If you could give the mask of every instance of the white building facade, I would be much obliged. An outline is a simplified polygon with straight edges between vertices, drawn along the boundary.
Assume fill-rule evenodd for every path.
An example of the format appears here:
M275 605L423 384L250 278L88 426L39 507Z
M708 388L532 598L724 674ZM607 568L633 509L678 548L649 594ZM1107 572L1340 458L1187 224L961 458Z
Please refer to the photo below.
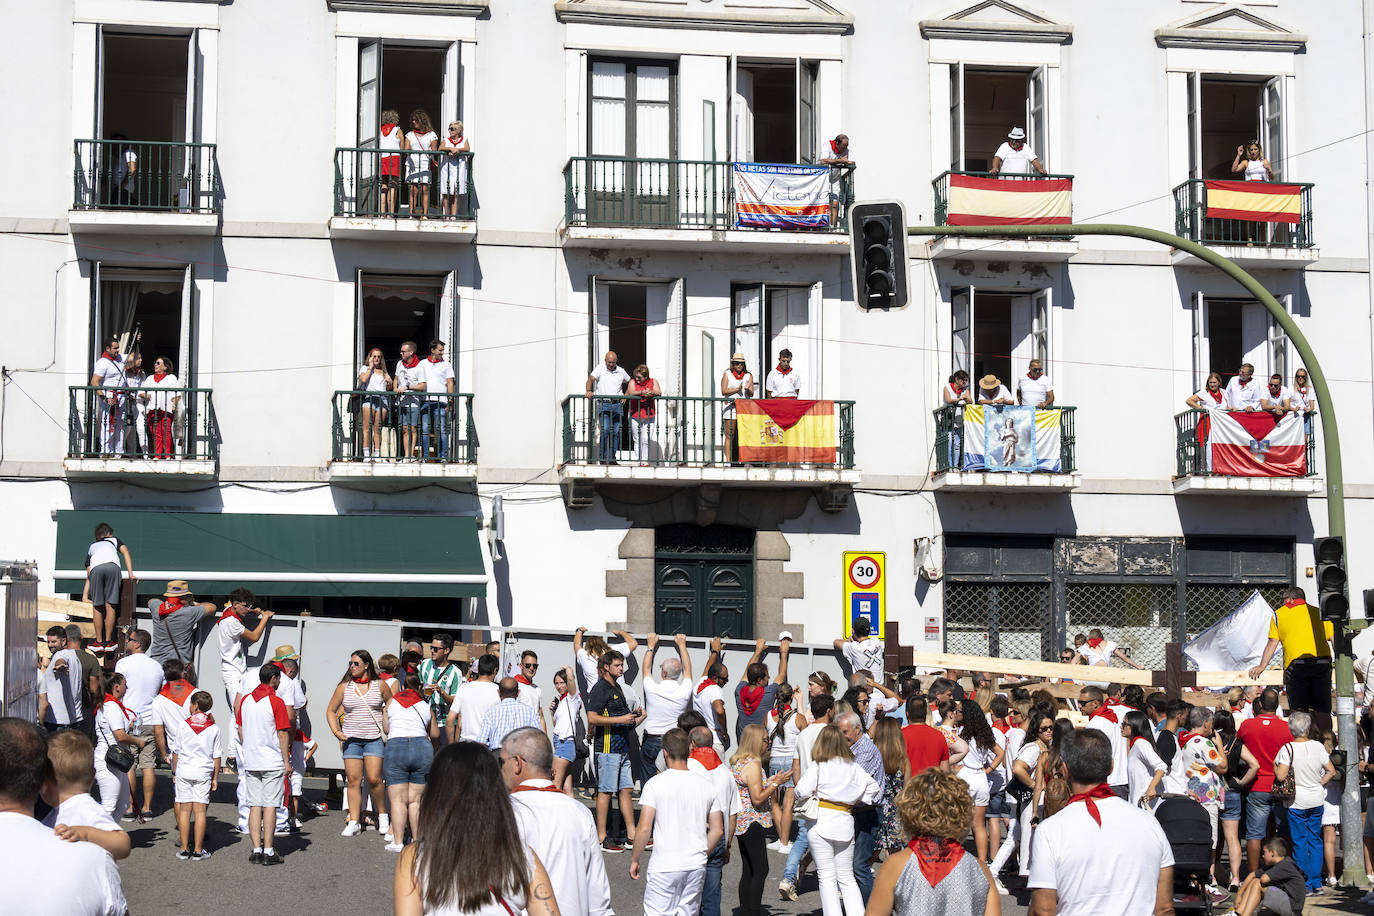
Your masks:
M1340 413L1351 548L1374 538L1371 377L1368 57L1359 3L1170 1L1126 7L1060 0L1035 4L792 0L310 0L270 18L247 3L192 0L66 0L4 7L10 51L0 58L12 121L32 128L3 154L12 180L0 208L0 270L5 278L0 500L9 509L0 554L38 558L48 590L77 594L93 522L107 519L132 548L143 595L186 577L207 597L247 584L271 607L331 616L540 628L608 627L826 642L843 634L844 551L886 552L886 615L915 648L1049 658L1073 634L1098 625L1148 665L1162 664L1163 643L1202 630L1252 591L1311 584L1312 538L1327 533L1320 405L1308 477L1232 479L1209 474L1184 403L1212 371L1292 378L1300 364L1283 332L1237 284L1179 251L1102 235L1030 241L908 238L910 303L871 313L855 304L846 203L898 198L914 226L948 218L948 172L984 174L1008 130L1022 127L1049 173L1072 177L1074 221L1137 224L1193 236L1241 262L1288 308L1322 360ZM1013 475L962 469L963 421L941 431L934 411L955 368L1013 384L1042 359L1061 410L1059 470ZM834 458L797 465L731 464L719 385L733 353L744 352L759 387L786 347L807 399L834 401ZM854 168L831 168L832 212L817 229L741 228L734 163L814 164L838 133L851 137ZM1298 224L1246 223L1202 216L1201 183L1230 177L1236 147L1260 140L1277 181L1304 185ZM585 383L610 349L627 371L645 363L663 391L643 456L623 416L604 440ZM390 392L351 394L373 346L393 375L403 340L444 342L456 392L406 402ZM137 332L145 367L166 356L181 385L176 403L89 391L92 367L110 337ZM389 155L388 111L404 134L421 108L439 139L459 120L470 156ZM405 428L414 425L448 441L419 460ZM411 172L427 176L428 212L411 202ZM1374 577L1351 564L1353 602Z

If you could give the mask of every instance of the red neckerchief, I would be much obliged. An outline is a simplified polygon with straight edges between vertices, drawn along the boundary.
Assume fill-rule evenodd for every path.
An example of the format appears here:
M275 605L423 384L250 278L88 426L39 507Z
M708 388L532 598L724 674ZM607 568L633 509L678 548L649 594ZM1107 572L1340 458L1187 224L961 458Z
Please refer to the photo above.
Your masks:
M533 686L532 682L526 677L522 674L515 675L515 680L519 683L530 686Z
M381 125L382 136L390 136L391 132L396 129L398 125L395 123L385 123Z
M1118 723L1118 718L1114 712L1104 703L1099 708L1089 715L1089 720L1099 717L1105 718L1106 720L1115 724Z
M214 723L213 715L206 713L198 712L190 716L186 721L187 725L191 728L194 733L199 734Z
M1220 403L1223 401L1224 393L1219 389L1214 392L1207 388L1206 393L1213 398L1216 403Z
M419 363L419 356L413 353L409 360L403 359L400 361L405 368L413 368Z
M994 719L991 726L1004 734L1010 733L1011 725L1006 719L998 720Z
M1110 787L1105 784L1100 784L1085 793L1081 793L1070 796L1065 806L1082 800L1088 809L1088 813L1099 826L1101 825L1101 817L1094 799L1108 799L1117 797Z
M225 609L219 618L219 624L231 617L242 620L232 606Z
M784 375L788 374L793 370L790 366L784 369L780 364L776 367L776 371Z
M919 836L912 839L908 845L923 875L932 888L947 876L963 857L965 852L961 844L953 839Z
M1105 642L1105 638L1089 638L1086 642L1089 647L1093 649L1097 649Z
M689 755L690 758L698 761L703 767L709 771L714 769L722 764L720 757L716 752L713 747L694 747Z
M961 395L968 389L957 384L950 386L952 391L956 393L956 395Z
M436 364L444 360L441 358L437 359L431 355L431 356L427 357L428 361Z
M715 684L715 681L709 677L705 677L696 689L696 694L699 695L709 686Z
M1133 736L1130 746L1133 747L1136 742L1145 741L1153 746L1151 742L1146 737L1141 735L1136 735L1138 736Z
M300 742L303 744L308 743L310 739L300 728L295 730L293 737L293 742Z
M553 785L545 786L534 786L522 784L511 790L512 794L520 792L540 791L545 792L553 792L562 794L562 790Z
M747 374L747 370L741 370L737 372L731 367L730 371L736 380L740 380Z
M1029 379L1034 380L1034 377L1029 373L1025 376Z
M156 373L156 371L153 375L153 380L158 383L159 383L166 377L167 373Z
M360 677L351 678L353 683L366 685L370 683L371 679L366 673Z
M175 681L167 682L159 692L159 695L175 703L179 706L183 704L186 698L197 689L185 679Z
M1283 607L1295 608L1308 606L1304 598L1299 600L1291 600L1284 603Z
M424 701L422 695L418 692L412 689L403 689L393 695L392 699L403 707L408 709L418 703Z
M104 697L103 703L114 702L124 714L127 719L132 720L134 716L133 712L126 707L122 702L111 694L107 692Z
M274 691L269 684L260 684L248 695L255 701L259 702L266 697L274 695Z
M1196 737L1202 737L1197 733L1180 730L1177 736L1177 743L1179 748L1183 748L1189 741Z
M1238 376L1236 380L1237 380L1242 388L1246 386L1251 381L1253 381L1253 378L1249 379L1243 379Z
M827 142L835 158L839 158L841 154L834 139Z
M160 603L158 610L158 614L160 618L171 614L185 606L179 597L175 597L170 600Z
M111 354L108 350L102 351L102 358L108 359L114 362L118 361L116 354Z
M745 686L741 689L739 698L741 710L746 716L751 716L758 710L765 693L765 687L757 686Z

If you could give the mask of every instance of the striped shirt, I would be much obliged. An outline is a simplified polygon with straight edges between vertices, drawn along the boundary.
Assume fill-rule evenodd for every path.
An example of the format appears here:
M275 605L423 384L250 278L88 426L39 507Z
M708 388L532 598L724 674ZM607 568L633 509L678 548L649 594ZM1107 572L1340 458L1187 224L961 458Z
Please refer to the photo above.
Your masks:
M345 686L342 704L344 715L341 725L345 737L372 740L381 737L380 725L383 708L383 704L380 680L374 679L367 684L367 690L360 695L357 688L359 682L352 682Z

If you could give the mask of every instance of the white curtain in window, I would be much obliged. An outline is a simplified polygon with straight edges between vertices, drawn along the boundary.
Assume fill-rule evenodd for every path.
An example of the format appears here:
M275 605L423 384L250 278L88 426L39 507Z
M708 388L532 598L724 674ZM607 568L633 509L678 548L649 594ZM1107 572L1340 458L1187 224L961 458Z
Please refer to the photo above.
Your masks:
M809 323L809 290L805 288L770 288L768 292L769 306L770 347L768 369L776 364L779 351L785 348L790 350L793 356L793 364L803 373L803 377L814 370L815 366L805 365L812 353Z
M638 158L667 158L671 155L670 134L669 71L667 67L641 66L636 69L636 124L635 153Z
M734 296L734 303L732 352L741 352L747 355L749 370L754 373L756 381L762 382L761 370L766 375L766 367L762 367L762 355L760 347L760 329L759 325L761 313L762 287L757 286L735 291Z
M592 113L591 149L592 155L625 156L626 126L626 69L623 64L596 62L592 64Z

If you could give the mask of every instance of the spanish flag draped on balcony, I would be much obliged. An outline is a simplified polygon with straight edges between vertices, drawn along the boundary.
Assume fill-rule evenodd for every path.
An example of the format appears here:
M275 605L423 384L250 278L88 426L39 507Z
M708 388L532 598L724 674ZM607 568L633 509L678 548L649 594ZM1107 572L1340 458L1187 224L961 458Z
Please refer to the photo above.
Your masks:
M1205 216L1209 218L1297 224L1301 221L1302 201L1302 185L1252 181L1206 180L1205 184L1206 194Z
M826 400L785 399L735 400L740 461L747 463L798 463L833 464L836 460L837 442L834 402Z
M948 177L948 205L946 223L953 226L1071 224L1072 220L1071 200L1072 194L1072 180L1068 178L1037 179L993 178L951 173Z

